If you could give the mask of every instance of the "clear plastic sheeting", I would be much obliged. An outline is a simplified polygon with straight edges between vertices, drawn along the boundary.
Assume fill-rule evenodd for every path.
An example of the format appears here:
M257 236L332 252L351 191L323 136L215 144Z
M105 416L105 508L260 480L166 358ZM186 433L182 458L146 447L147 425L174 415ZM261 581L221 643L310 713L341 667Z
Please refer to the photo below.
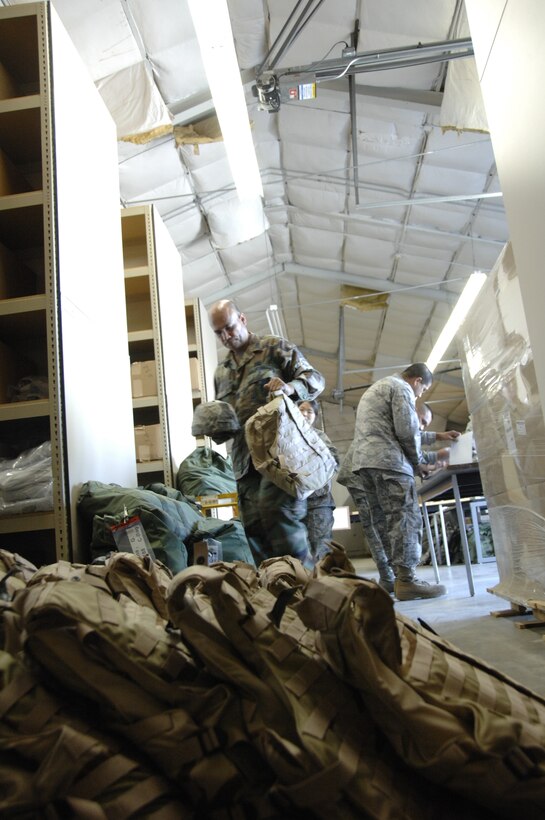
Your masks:
M25 451L13 460L0 459L0 515L4 516L14 514L53 510L51 442L47 441L36 447Z
M484 494L487 498L500 582L492 591L499 596L518 604L527 605L529 601L545 600L545 426L524 310L511 245L506 245L461 330L461 336L465 357L463 376L474 434Z
M518 500L513 492L510 496L514 503L505 503L504 497L490 505L489 509L500 582L494 589L494 593L512 602L526 606L532 601L541 599L545 608L545 517L534 510L526 507L527 499L522 495Z

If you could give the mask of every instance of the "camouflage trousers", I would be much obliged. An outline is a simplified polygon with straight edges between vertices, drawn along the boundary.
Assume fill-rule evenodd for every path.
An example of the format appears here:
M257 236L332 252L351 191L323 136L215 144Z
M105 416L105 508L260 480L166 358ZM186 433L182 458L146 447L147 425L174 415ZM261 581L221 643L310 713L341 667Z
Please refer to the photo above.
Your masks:
M328 505L314 507L308 506L305 522L309 539L311 552L314 559L320 559L324 554L328 552L327 542L332 539L332 528L334 519L333 512L334 506Z
M304 521L307 511L306 500L299 500L286 493L269 480L260 475L255 469L251 468L249 472L237 481L237 487L240 517L257 567L264 559L286 555L290 555L301 560L304 565L310 568L314 565L311 558L309 539Z
M399 472L365 468L355 472L353 485L348 488L357 508L373 559L377 566L381 580L393 580L394 576L405 579L411 579L421 558L422 546L422 519L418 501L414 477Z

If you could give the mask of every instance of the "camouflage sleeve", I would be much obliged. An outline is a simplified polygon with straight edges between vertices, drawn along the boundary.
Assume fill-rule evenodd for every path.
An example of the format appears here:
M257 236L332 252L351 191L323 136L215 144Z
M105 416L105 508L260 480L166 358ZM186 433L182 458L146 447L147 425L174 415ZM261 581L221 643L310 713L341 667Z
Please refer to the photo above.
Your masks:
M421 445L433 445L436 441L436 433L431 431L422 431L421 434Z
M422 451L422 463L426 464L435 465L437 462L437 451Z
M339 464L339 471L336 478L338 483L344 486L349 486L354 483L355 479L352 469L352 460L355 447L354 441L353 440Z
M325 380L322 374L315 370L301 353L296 346L281 338L276 345L275 357L283 376L283 380L293 386L296 395L296 399L301 400L315 399L322 393L325 386Z
M392 408L393 420L396 437L406 457L413 467L417 467L423 460L421 445L421 434L418 417L414 405L414 401L404 388L394 390L392 401Z

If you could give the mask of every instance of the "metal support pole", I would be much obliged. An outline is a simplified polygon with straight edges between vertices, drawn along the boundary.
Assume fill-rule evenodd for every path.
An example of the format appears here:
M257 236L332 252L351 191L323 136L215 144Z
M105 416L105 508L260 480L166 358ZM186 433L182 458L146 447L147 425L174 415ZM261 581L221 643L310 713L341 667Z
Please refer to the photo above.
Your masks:
M429 544L431 558L436 579L436 583L440 584L440 579L434 543L432 535L428 511L424 501L422 504L422 511L427 535Z
M359 205L359 179L357 133L357 112L356 85L355 76L350 74L348 79L349 83L349 103L351 122L352 161L352 174L354 189L355 203ZM357 51L359 31L359 20L356 20L354 31L352 35L352 44L355 53Z
M453 472L452 477L452 485L455 498L456 508L460 533L460 537L465 563L469 590L472 597L475 593L469 548L465 523L465 519L461 499L457 476Z
M448 544L448 540L444 515L443 505L439 503L439 512L441 524L442 537L444 549L445 557L445 562L448 567L451 567L450 554Z

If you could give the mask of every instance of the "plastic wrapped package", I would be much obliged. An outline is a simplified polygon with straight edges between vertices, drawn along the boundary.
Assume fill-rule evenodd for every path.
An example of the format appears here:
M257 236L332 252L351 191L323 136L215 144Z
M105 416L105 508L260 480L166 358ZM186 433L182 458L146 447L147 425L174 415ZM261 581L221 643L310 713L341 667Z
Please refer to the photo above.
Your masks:
M463 375L476 446L483 489L487 501L500 581L492 592L512 602L527 606L529 601L543 600L545 608L545 426L522 299L511 246L507 244L461 329L461 339L465 356Z
M6 515L53 510L51 442L47 441L36 447L25 451L13 460L0 460L0 515Z

